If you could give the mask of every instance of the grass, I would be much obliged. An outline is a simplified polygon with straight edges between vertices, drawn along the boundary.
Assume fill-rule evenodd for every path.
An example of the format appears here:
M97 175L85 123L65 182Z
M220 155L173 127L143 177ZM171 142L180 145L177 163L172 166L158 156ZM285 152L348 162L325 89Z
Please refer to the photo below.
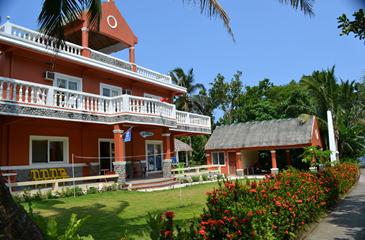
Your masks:
M38 201L33 203L34 213L39 214L47 218L56 218L61 230L65 228L72 213L76 213L80 217L88 217L81 229L80 234L90 234L96 239L107 239L105 240L120 239L126 236L130 239L149 239L148 234L148 228L146 222L147 213L160 213L170 209L176 213L176 223L197 216L202 213L206 199L206 192L211 191L218 183L210 183L181 188L182 198L180 201L180 189L152 192L128 192L124 191L108 192L87 195L74 198L64 198L49 200Z

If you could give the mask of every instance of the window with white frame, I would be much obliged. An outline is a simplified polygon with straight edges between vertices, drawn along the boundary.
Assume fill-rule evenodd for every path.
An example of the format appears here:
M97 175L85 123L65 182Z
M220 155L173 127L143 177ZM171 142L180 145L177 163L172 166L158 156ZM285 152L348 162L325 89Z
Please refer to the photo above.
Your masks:
M49 163L64 163L68 161L68 137L60 137L38 136L30 136L30 164Z
M213 152L212 155L212 161L213 165L225 165L225 157L224 152Z
M160 96L154 95L148 93L144 93L144 97L153 99L158 100L162 99L161 98Z
M55 73L55 77L54 86L56 87L68 89L68 90L81 91L82 87L82 79L77 77L59 73Z
M118 96L122 94L122 89L123 88L112 85L101 83L100 86L100 93L102 96L109 97L113 97Z

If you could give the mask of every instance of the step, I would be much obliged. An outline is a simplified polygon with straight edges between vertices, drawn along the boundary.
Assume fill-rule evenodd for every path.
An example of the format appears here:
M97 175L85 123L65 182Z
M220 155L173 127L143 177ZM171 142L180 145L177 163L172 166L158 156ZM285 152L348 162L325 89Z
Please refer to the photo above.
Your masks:
M166 179L166 178L163 180L158 180L151 182L152 181L146 182L139 182L136 184L135 184L132 182L127 183L124 189L128 189L129 184L131 184L131 189L135 190L140 189L158 188L162 187L171 186L176 184L179 183L174 180L176 179L170 178Z
M127 185L132 184L134 186L150 184L159 183L169 181L175 181L175 178L154 178L150 179L144 179L128 181L126 183Z

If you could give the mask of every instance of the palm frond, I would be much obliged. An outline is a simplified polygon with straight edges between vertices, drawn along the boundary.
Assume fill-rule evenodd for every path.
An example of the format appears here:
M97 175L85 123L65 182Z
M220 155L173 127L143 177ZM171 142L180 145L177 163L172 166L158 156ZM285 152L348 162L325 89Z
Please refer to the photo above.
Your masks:
M191 3L196 5L199 4L201 13L206 14L210 17L214 16L219 18L222 20L225 27L227 31L234 41L235 41L234 35L232 29L230 25L230 18L227 13L219 2L218 0L183 0L183 2Z
M44 0L43 6L38 18L38 23L40 27L40 32L48 36L56 37L59 41L57 45L63 42L65 38L64 33L65 27L67 23L72 22L80 18L83 12L87 10L87 15L89 22L97 25L98 27L99 23L101 14L101 0Z
M295 9L299 9L305 13L303 14L306 14L310 16L314 16L313 6L314 0L278 0L281 2L285 4L289 4Z

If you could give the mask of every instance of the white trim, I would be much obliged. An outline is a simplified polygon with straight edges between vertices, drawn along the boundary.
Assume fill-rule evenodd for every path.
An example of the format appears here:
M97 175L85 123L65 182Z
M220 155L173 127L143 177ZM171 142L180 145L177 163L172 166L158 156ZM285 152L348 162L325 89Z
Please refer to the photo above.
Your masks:
M117 19L112 15L108 15L107 18L107 22L110 28L114 29L117 28L118 24ZM113 19L114 20L114 24L112 24L110 23L110 19Z
M135 72L122 69L100 61L85 57L81 56L68 54L69 53L58 52L56 55L64 59L66 59L92 67L97 69L101 69L106 71L115 73L122 76L126 76L136 80L149 83L155 85L161 86L178 91L179 92L186 93L186 88L170 83L165 83L145 77ZM42 46L38 46L29 43L21 39L15 39L14 37L10 37L6 34L0 33L0 41L4 41L4 42L13 44L16 46L26 47L51 56L54 57L54 51L48 48Z
M69 162L69 139L68 137L58 136L44 136L34 135L30 135L29 138L29 164L30 166L34 166L42 164L53 164L57 165L67 163ZM32 141L34 140L47 140L48 144L47 149L47 163L33 163L32 156ZM58 141L63 142L63 161L61 162L50 162L49 151L49 142L51 141Z
M212 151L211 153L211 157L212 165L215 166L227 166L227 156L225 155L229 155L224 151ZM224 158L224 164L220 164L219 161L219 157L218 160L218 164L214 164L213 159L213 157L214 153L218 153L218 157L219 155L219 153L223 153L224 155L223 160Z
M39 169L48 168L67 167L72 167L72 164L66 163L36 163L38 164L26 165L7 166L0 166L0 170L4 171L9 170L20 170ZM85 163L75 163L74 166L77 167L83 167L88 165Z
M77 77L70 75L57 72L54 72L55 76L55 80L53 81L53 85L54 87L58 87L57 84L57 79L59 78L64 79L68 81L70 81L70 80L78 83L78 89L75 91L80 91L83 92L83 89L82 78ZM71 90L68 87L68 83L65 89ZM74 91L76 90L72 90Z
M152 144L157 145L158 143L161 147L161 168L163 168L164 155L163 142L164 141L158 140L145 140L145 149L146 167L146 172L151 173L157 172L161 172L162 170L149 171L148 153L148 147L147 149L148 144ZM156 166L155 167L156 169Z
M100 89L99 87L100 95L103 96L103 88L109 89L110 91L115 90L116 90L120 93L116 96L118 96L122 95L123 91L123 89L124 88L120 87L114 85L102 83L100 83ZM112 97L114 96L110 96L108 97Z

